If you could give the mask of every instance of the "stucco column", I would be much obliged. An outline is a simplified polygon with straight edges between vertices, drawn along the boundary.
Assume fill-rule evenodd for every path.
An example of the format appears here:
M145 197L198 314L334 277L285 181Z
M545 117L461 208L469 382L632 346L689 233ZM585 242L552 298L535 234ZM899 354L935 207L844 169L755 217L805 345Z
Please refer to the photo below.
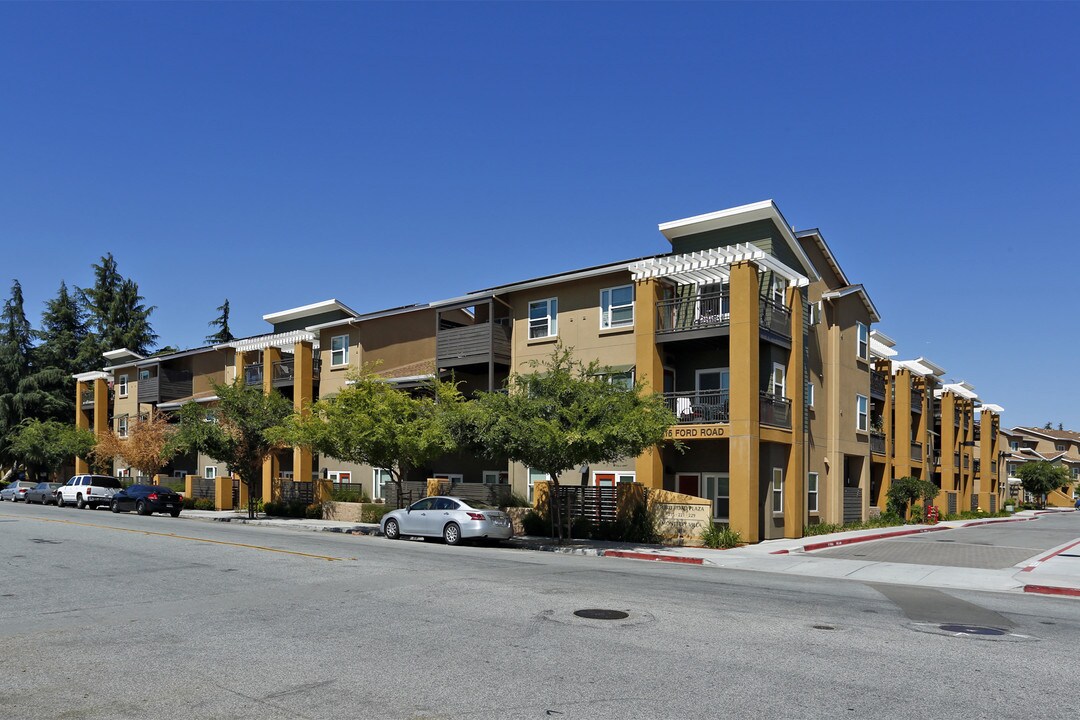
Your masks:
M234 380L238 381L242 384L246 384L245 371L245 353L235 349L233 353L235 373Z
M912 379L911 372L904 367L896 371L894 378L894 421L892 434L895 452L892 470L894 479L911 475L912 417L911 399Z
M277 479L279 472L279 465L276 453L272 453L264 462L263 467L262 498L268 502L273 500L273 482ZM281 351L276 347L271 347L263 350L263 391L268 394L276 391L273 386L273 364L281 360Z
M786 368L787 392L791 405L792 441L789 452L786 473L784 497L784 532L786 538L801 538L806 524L805 461L805 431L804 424L805 408L804 343L802 293L800 288L792 287L787 290L786 304L790 312L791 347Z
M109 390L107 382L104 378L99 378L94 380L93 394L94 398L93 419L93 424L94 432L97 437L101 437L110 428L109 421Z
M884 436L884 448L885 452L884 469L882 473L877 506L881 512L885 512L887 505L887 493L890 488L895 466L894 455L896 443L894 435L895 425L893 416L894 404L893 392L895 388L895 378L891 372L891 363L886 360L875 363L875 369L884 375L885 383L885 396L882 413L882 429Z
M996 467L995 437L997 433L995 413L987 409L983 409L980 416L980 432L979 449L980 467L978 477L978 502L980 509L990 511L990 496L996 491L996 484L992 467Z
M925 378L919 378L917 383L912 386L920 392L919 404L921 408L915 429L915 437L922 446L922 460L919 466L922 470L921 479L932 479L934 468L934 459L931 454L930 430L933 420L933 388L930 382Z
M662 296L662 286L657 279L649 279L637 283L635 289L634 321L635 325L636 379L644 384L643 393L663 392L663 367L662 358L656 342L656 307ZM648 488L663 489L663 464L659 445L648 449L635 459L635 480Z
M294 412L305 415L310 414L310 408L313 398L313 346L311 342L296 342L294 348L294 371ZM307 447L293 447L293 476L295 481L310 482L312 478L313 460L311 449Z
M941 461L940 466L941 492L935 501L943 513L948 512L947 493L956 491L956 478L957 470L955 460L955 454L957 450L957 429L955 424L956 396L949 392L943 392L941 398Z
M89 430L91 426L91 417L82 406L83 398L83 394L89 390L89 384L82 381L77 381L75 395L75 419L76 427L80 429ZM85 474L89 473L89 465L88 461L80 457L75 457L75 474Z
M760 392L759 365L760 323L758 269L754 263L746 261L731 266L729 291L730 305L730 429L729 451L730 503L730 527L741 534L744 541L754 544L761 539L759 529L762 510L760 499Z

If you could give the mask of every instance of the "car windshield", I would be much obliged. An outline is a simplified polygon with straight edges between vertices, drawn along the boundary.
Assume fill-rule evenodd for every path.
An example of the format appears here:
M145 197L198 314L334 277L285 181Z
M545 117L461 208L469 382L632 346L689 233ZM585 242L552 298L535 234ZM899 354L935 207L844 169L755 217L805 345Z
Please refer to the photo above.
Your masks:
M480 501L467 501L466 504L470 507L474 509L487 510L495 510L499 508Z
M123 485L116 478L103 476L94 476L91 482L93 486L106 488L121 489Z

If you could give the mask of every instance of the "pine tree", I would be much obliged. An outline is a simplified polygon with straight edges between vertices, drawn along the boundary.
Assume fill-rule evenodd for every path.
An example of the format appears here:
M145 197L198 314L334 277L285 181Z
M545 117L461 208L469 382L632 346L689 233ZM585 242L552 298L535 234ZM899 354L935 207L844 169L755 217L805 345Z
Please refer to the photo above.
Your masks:
M79 290L79 296L84 307L91 334L85 353L93 357L93 365L100 365L102 352L125 347L140 354L147 354L158 337L153 331L149 318L155 308L143 304L144 298L139 294L137 282L122 277L112 253L107 253L98 264L93 265L95 280L93 287Z
M209 344L217 344L229 342L235 338L231 331L229 325L230 304L226 297L223 304L216 309L220 314L217 318L208 323L209 326L219 328L213 334L206 336L205 341Z
M47 301L41 320L41 328L32 334L41 342L37 349L37 364L41 367L58 367L71 375L95 369L98 359L86 356L86 342L89 335L89 331L83 310L62 280L55 298Z
M10 444L16 429L24 417L28 398L20 394L20 385L31 372L31 327L25 316L22 288L18 280L13 280L10 297L4 304L0 322L0 463L7 465L13 460L10 451Z

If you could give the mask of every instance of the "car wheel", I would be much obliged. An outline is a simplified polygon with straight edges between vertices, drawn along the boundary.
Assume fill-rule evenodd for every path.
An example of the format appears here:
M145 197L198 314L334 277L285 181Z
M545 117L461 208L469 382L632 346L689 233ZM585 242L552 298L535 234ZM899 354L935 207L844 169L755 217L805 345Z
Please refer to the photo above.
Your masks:
M461 534L460 527L455 523L449 523L444 527L443 534L443 538L447 545L458 545L461 541Z
M384 534L388 539L395 540L400 538L400 531L398 522L392 518L386 521L384 528Z
M149 515L150 513L144 501L139 501L136 505L136 510L139 515Z
M119 513L120 511L120 507L118 502L114 500L110 503L110 508L113 513Z
M65 505L64 499L61 495L57 495L56 498L56 506L59 508L63 508Z
M179 517L180 513L181 513L181 509L178 508L170 511L170 515L174 518Z
M86 508L86 504L81 493L77 495L76 502L76 508L80 510Z

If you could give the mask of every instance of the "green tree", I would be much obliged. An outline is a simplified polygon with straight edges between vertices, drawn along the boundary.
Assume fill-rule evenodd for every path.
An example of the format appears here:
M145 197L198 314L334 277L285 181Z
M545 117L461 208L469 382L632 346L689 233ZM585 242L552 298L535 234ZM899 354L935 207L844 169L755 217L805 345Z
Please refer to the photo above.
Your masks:
M214 407L209 408L193 402L185 404L179 411L180 422L173 439L175 448L181 452L201 452L218 461L226 464L230 472L235 473L248 488L250 518L254 517L255 500L261 480L263 463L270 454L283 446L275 435L293 410L291 402L278 392L264 393L260 387L248 386L240 379L231 384L211 384L219 399Z
M226 298L221 306L216 307L219 313L218 317L207 324L218 329L213 333L205 337L205 341L209 344L219 344L228 342L234 339L229 326L230 304L228 299Z
M111 253L107 253L93 268L95 281L93 287L80 289L78 293L86 312L92 335L90 353L96 363L100 361L101 352L124 347L141 354L147 354L158 337L153 331L149 318L155 308L144 304L136 283L132 280L124 278L119 272L117 262Z
M468 403L458 432L462 444L489 457L504 457L547 473L557 490L560 475L581 465L618 462L638 455L661 442L665 431L677 421L660 394L644 394L641 381L629 388L614 382L597 361L585 364L559 343L545 362L531 362L532 372L510 375L506 392L479 393L474 401ZM554 516L560 539L563 531L556 502Z
M887 512L898 516L905 519L911 506L916 500L921 500L926 507L930 506L940 491L939 487L931 481L908 476L892 480L887 493Z
M28 395L22 383L31 373L32 332L25 314L22 289L18 280L13 280L10 297L5 301L0 319L0 465L8 465L15 461L9 450L14 431L24 418L28 417L37 399Z
M387 469L396 487L400 505L402 482L412 469L423 467L435 459L457 449L451 430L464 399L453 384L435 381L414 395L398 389L374 372L374 366L367 365L349 376L350 383L338 393L319 400L310 409L310 413L293 414L277 437L288 444L310 447L313 451L343 461Z
M20 424L12 435L11 452L18 462L27 468L29 477L36 477L39 471L47 472L51 480L65 463L78 456L86 457L95 445L95 435L89 430L78 428L71 424L51 420L41 421L34 419L29 419Z
M1022 464L1016 471L1017 476L1021 479L1024 490L1040 498L1041 505L1045 506L1046 494L1057 488L1064 488L1070 485L1071 481L1068 470L1065 466L1056 464L1046 461L1035 461Z

